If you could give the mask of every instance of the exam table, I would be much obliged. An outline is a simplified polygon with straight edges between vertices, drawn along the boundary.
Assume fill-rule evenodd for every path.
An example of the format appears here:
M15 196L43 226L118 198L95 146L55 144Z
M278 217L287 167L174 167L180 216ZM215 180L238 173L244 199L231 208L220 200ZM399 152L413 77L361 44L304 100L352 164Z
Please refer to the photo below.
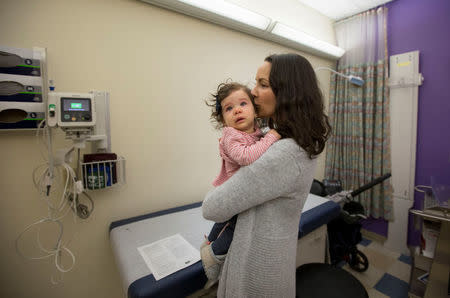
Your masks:
M176 234L181 234L193 247L199 248L204 239L204 235L209 233L213 223L203 218L201 208L202 202L191 204L112 222L110 226L110 241L114 257L120 273L124 289L129 298L172 297L184 297L202 289L207 279L204 273L201 261L156 281L137 248ZM320 196L309 194L303 209L299 227L296 267L303 264L315 262L324 263L326 254L326 224L331 220L339 215L340 208L338 204Z

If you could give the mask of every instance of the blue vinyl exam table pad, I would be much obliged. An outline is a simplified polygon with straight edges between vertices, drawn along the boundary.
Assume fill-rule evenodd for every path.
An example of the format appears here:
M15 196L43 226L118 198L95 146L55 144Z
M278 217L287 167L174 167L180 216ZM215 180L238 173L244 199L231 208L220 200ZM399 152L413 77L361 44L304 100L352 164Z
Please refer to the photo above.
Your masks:
M124 288L129 298L172 297L184 297L202 288L207 280L202 267L201 261L157 281L155 279L137 248L176 234L179 234L198 250L204 239L204 235L208 234L214 223L203 218L201 207L202 202L191 204L113 222L110 226L110 241L115 258L123 283ZM309 194L303 209L299 227L299 239L330 221L339 214L341 208L338 204L320 196Z

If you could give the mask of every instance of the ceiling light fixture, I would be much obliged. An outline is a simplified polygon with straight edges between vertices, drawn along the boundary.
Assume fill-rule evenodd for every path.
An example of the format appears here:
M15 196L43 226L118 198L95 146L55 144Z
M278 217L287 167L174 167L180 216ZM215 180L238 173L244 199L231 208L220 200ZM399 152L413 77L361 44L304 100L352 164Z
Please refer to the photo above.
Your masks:
M313 37L301 31L297 30L278 22L274 22L269 18L234 4L221 0L141 0L141 1L201 19L261 38L279 43L279 44L327 58L338 59L344 54L345 50L326 42Z
M267 17L246 9L234 4L221 0L141 0L141 1L172 10L221 25L228 26L232 25L235 26L243 25L263 31L267 29L271 22L271 19Z
M345 50L336 46L313 37L301 31L292 28L288 26L281 23L277 22L273 28L271 33L283 38L296 42L302 45L307 48L325 53L335 58L340 58L345 52Z

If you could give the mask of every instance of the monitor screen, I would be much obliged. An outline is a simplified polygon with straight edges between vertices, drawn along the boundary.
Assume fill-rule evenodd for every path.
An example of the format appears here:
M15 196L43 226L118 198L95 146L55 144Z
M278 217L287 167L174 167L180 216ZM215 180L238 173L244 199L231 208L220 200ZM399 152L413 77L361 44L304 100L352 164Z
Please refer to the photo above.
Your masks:
M62 104L62 112L74 112L78 111L83 112L89 112L91 109L91 102L90 98L61 98Z

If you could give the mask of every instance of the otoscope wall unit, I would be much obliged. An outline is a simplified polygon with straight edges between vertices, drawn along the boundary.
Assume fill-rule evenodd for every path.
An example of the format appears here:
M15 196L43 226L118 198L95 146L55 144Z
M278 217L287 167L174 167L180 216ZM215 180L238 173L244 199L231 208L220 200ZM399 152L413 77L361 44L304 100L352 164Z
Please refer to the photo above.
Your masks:
M26 49L22 49L0 46L0 130L9 130L34 129L38 127L39 122L45 118L44 94L46 90L45 87L45 50L40 48Z

